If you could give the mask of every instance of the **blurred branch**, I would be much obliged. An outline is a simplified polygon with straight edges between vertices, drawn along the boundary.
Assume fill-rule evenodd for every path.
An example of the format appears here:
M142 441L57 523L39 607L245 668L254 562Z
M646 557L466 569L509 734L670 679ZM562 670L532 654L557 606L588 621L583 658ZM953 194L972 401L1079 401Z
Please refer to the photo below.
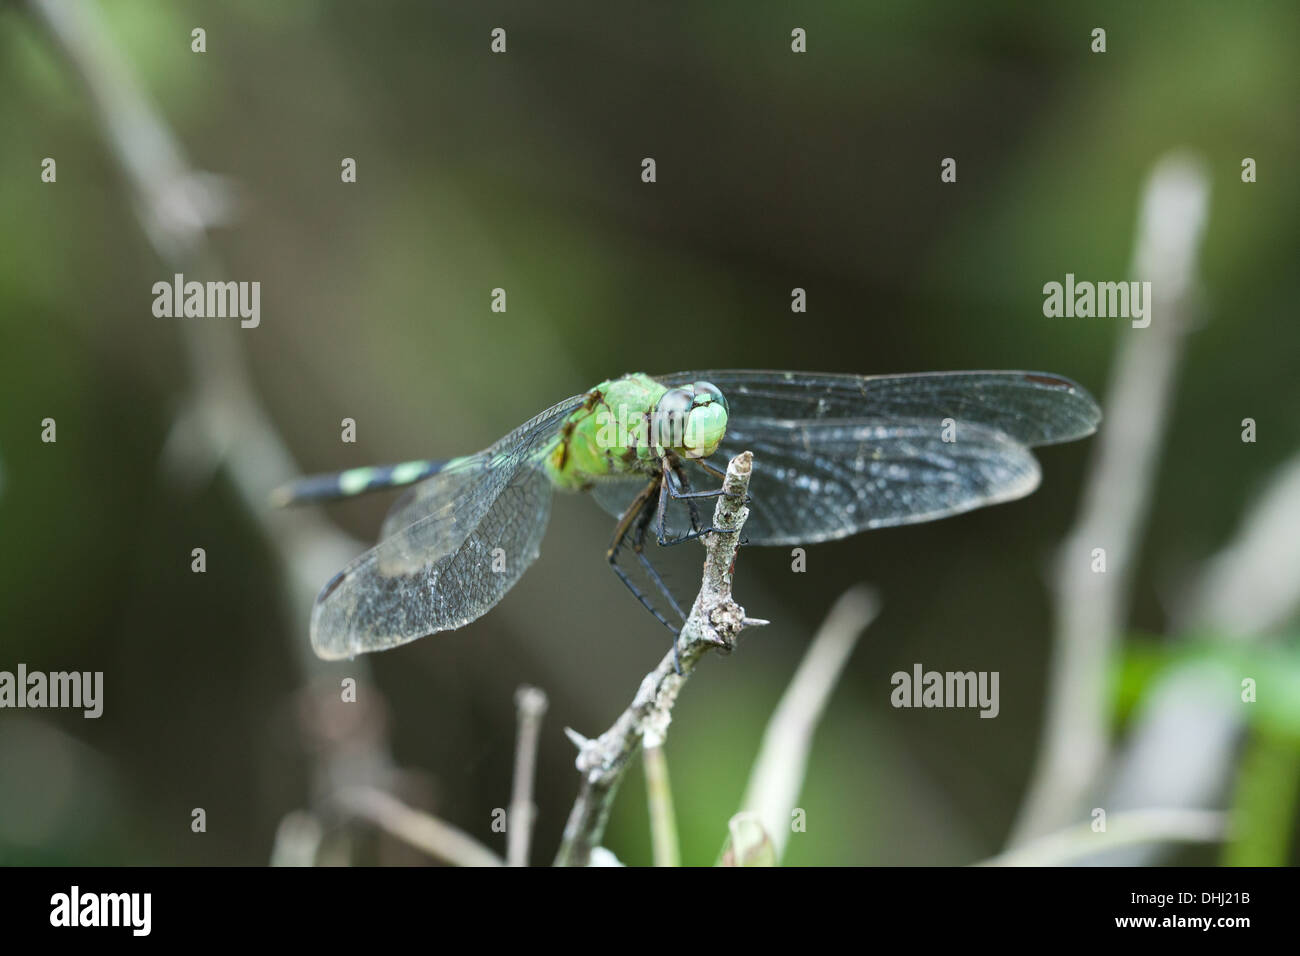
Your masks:
M323 839L323 828L315 815L306 811L292 811L283 817L276 831L270 861L271 866L311 867L315 865Z
M770 841L776 862L781 859L789 837L791 816L803 784L813 733L840 675L862 633L880 611L876 593L862 584L847 590L833 606L808 649L787 690L770 719L742 803L742 811L752 812Z
M266 504L269 491L300 472L253 390L239 336L245 332L228 324L179 320L177 325L186 354L191 390L187 406L172 427L163 460L173 474L187 474L191 482L221 466L282 569L287 583L291 644L306 681L337 692L329 670L311 653L307 637L311 607L320 584L362 549L360 545L309 510L271 511ZM111 44L110 35L93 0L29 0L28 6L70 68L80 77L94 106L111 156L131 189L139 222L160 260L172 271L223 276L224 270L209 242L208 229L230 217L233 201L221 179L191 169L175 136L141 89L130 66ZM354 767L331 752L317 769L317 789L325 789L343 773L330 762ZM363 683L368 667L353 661L350 673ZM369 783L352 775L351 783Z
M1056 632L1047 696L1046 726L1033 776L1010 843L1014 845L1053 830L1077 814L1106 761L1109 734L1108 679L1125 620L1138 542L1143 533L1195 283L1196 260L1207 213L1209 182L1199 163L1183 155L1168 155L1157 164L1144 189L1131 275L1151 284L1150 327L1125 331L1105 406L1107 419L1097 436L1078 523L1061 548L1054 573ZM1107 568L1100 574L1090 569L1091 551L1104 548Z
M775 866L777 862L776 852L763 824L756 813L743 811L734 815L728 822L728 833L718 865L726 867L741 866Z
M752 468L752 456L748 450L731 459L723 485L725 494L718 498L712 525L732 533L711 533L702 538L706 551L701 589L677 640L682 673L676 673L673 650L666 654L657 667L644 678L630 705L607 732L591 741L570 730L566 731L579 749L576 766L582 776L578 796L571 811L555 864L586 866L602 838L612 802L626 768L644 740L646 746L662 746L671 718L671 710L681 689L707 650L716 647L729 652L742 629L769 623L748 617L732 598L732 571L741 529L749 513L744 503Z
M1300 604L1300 484L1300 454L1283 464L1271 478L1266 489L1247 509L1235 539L1207 563L1200 577L1188 590L1183 612L1175 617L1175 628L1180 631L1202 628L1220 630L1228 637L1247 638L1265 633L1289 620Z
M1069 866L1102 851L1151 843L1208 843L1222 840L1227 830L1227 815L1216 811L1174 808L1155 808L1111 813L1105 831L1096 833L1088 822L1032 841L979 864L983 866Z
M490 850L460 830L428 814L416 810L384 791L371 787L356 787L338 791L334 797L335 804L353 816L372 822L386 832L437 859L459 866L502 866L505 862Z
M1102 802L1115 810L1148 805L1191 807L1221 805L1229 793L1225 782L1232 777L1248 715L1238 695L1242 675L1239 669L1221 661L1195 660L1177 663L1161 674L1147 690ZM1197 580L1187 588L1182 611L1174 616L1174 633L1206 631L1224 642L1257 642L1293 614L1300 599L1300 546L1294 529L1300 525L1300 457L1294 457L1281 467L1261 496L1248 507L1235 537L1207 563ZM1107 865L1155 865L1165 848L1153 845L1106 856ZM1254 799L1251 760L1257 760L1262 743L1258 739L1246 745L1246 763L1237 774L1236 800ZM1251 820L1238 827L1238 840L1249 841L1259 821ZM1286 788L1279 785L1269 798L1284 806Z
M662 745L647 745L643 754L654 865L658 867L680 867L680 849L666 759Z
M541 721L548 705L546 694L538 688L524 686L518 689L515 696L518 729L512 795L507 828L507 860L509 866L528 866L532 827L536 812L533 796L533 786Z
M297 589L292 608L302 627L295 634L306 635L310 608L320 584L358 551L361 546L310 511L273 511L266 506L269 491L300 472L262 407L250 383L238 334L227 325L179 320L177 325L186 350L193 391L188 409L169 440L169 448L190 451L179 463L173 454L170 463L193 467L194 458L225 467L238 494ZM207 206L184 184L207 180L189 167L175 137L139 87L129 67L107 40L109 34L92 0L29 0L29 5L88 90L111 153L133 193L141 224L159 258L172 270L221 274L223 270L209 243ZM305 640L292 641L309 670L316 664Z

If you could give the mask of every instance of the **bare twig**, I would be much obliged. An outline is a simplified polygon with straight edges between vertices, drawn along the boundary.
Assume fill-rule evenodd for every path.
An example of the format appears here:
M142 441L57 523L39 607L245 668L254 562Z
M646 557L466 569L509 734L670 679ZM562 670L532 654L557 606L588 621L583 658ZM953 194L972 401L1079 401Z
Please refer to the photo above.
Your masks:
M437 859L459 866L502 866L505 862L490 850L457 828L426 813L413 809L387 792L371 787L355 787L337 791L332 802L352 816L372 822L386 832Z
M582 778L556 860L556 865L588 865L593 850L600 844L616 790L628 764L644 741L649 746L661 746L667 734L672 709L681 688L709 648L731 649L742 629L769 623L748 617L732 598L732 571L741 529L749 513L744 503L752 468L752 454L744 451L730 461L714 514L713 525L729 533L711 533L702 538L706 550L702 586L679 637L681 673L676 672L672 651L644 678L632 702L610 729L596 739L587 740L569 729L568 734L580 749L576 764Z
M546 694L538 688L524 686L519 688L515 697L517 713L517 742L511 804L508 816L507 839L507 860L509 866L528 866L532 826L537 811L532 797L540 726L548 704Z
M1155 167L1144 193L1131 274L1151 283L1150 327L1125 331L1106 403L1106 423L1097 436L1078 523L1061 548L1054 574L1056 635L1048 689L1046 727L1031 783L1011 840L1015 844L1052 831L1076 815L1089 788L1095 784L1108 753L1107 680L1119 635L1123 630L1137 545L1144 527L1193 292L1196 260L1208 204L1209 181L1199 164L1185 156L1168 156ZM1104 574L1091 569L1092 552L1100 547L1107 554Z
M753 812L770 840L776 861L780 861L789 837L791 816L804 780L813 733L837 681L863 630L869 625L879 611L878 597L864 585L855 585L836 601L804 656L786 692L768 722L760 752L752 770L741 810Z
M1104 851L1153 843L1206 843L1222 841L1227 830L1227 815L1217 811L1177 808L1154 808L1120 812L1110 815L1105 832L1095 832L1087 822L1037 839L976 865L989 866L1059 866L1070 865Z

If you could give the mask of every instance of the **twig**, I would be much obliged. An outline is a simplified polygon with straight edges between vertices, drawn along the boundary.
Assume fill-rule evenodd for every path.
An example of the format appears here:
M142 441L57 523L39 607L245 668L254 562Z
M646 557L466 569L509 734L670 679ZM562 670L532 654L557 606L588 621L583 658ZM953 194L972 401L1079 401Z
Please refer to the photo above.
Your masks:
M310 867L315 865L323 839L323 828L315 815L306 811L291 811L283 817L276 830L270 862L270 866L293 867Z
M338 791L333 797L336 805L353 816L370 821L391 835L435 858L454 865L479 867L504 865L504 861L490 850L457 828L430 815L414 809L386 792L372 787L354 787Z
M1046 726L1033 777L1010 843L1014 844L1050 832L1075 815L1106 761L1109 731L1107 682L1118 638L1124 626L1136 547L1144 527L1193 291L1196 261L1208 203L1208 179L1198 164L1184 156L1169 156L1157 164L1145 189L1131 274L1151 283L1150 326L1125 332L1106 402L1106 423L1097 436L1078 523L1061 548L1054 573L1056 633L1048 687ZM1103 574L1090 569L1091 553L1104 548L1107 566Z
M658 867L680 867L680 850L667 763L663 746L647 744L644 749L643 758L646 782L654 865Z
M509 866L528 866L532 826L537 811L532 797L540 726L548 704L546 694L538 688L525 686L519 688L515 696L517 715L517 741L511 804L508 816L507 837L507 861Z
M300 472L252 387L238 329L227 324L177 320L186 357L191 391L186 408L174 424L162 457L173 474L187 473L190 480L221 467L283 570L290 621L289 639L305 685L337 700L337 669L329 669L313 655L306 638L312 605L319 586L363 547L311 510L271 511L267 505L267 493ZM166 121L146 96L128 62L115 50L93 0L29 0L29 8L88 92L108 148L131 192L140 224L160 260L173 272L223 276L224 270L208 239L209 228L227 222L234 204L229 189L220 178L193 170ZM327 793L340 778L363 784L379 779L390 763L379 729L358 727L358 733L369 734L375 760L359 762L348 759L349 741L337 741L314 766L316 790ZM349 675L366 685L368 665L360 660L351 663ZM357 768L379 769L378 776Z
M978 864L982 866L1065 866L1106 851L1150 843L1208 843L1222 840L1227 830L1227 815L1217 811L1175 808L1156 808L1120 812L1110 815L1105 832L1095 832L1087 822L1037 839Z
M861 634L879 612L878 596L863 584L850 588L836 601L815 637L769 722L742 803L742 810L754 813L771 841L776 861L781 859L790 834L790 818L804 780L813 733L841 673Z
M769 622L751 618L732 600L732 571L742 527L749 513L745 504L753 457L747 450L731 460L715 510L713 525L729 533L711 533L702 538L706 550L702 586L677 642L680 652L681 674L675 672L673 651L666 654L657 667L644 678L632 702L608 731L591 741L571 730L566 731L579 749L576 765L582 777L577 798L568 819L555 865L588 865L593 850L600 844L616 790L628 764L642 744L662 746L671 718L671 710L683 685L707 650L716 647L729 652L743 628L762 625Z

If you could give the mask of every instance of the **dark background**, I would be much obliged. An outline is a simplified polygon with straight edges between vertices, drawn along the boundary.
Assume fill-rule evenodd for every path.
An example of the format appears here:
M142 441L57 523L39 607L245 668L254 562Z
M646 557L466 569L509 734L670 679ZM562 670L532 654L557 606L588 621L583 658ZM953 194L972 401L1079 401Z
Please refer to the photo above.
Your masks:
M213 235L231 279L262 281L261 328L227 328L250 359L256 391L305 472L472 452L563 397L627 371L757 367L869 373L967 368L1039 368L1074 378L1102 398L1125 321L1042 317L1045 281L1127 279L1140 191L1150 167L1173 147L1200 153L1212 183L1197 325L1188 343L1132 592L1132 631L1160 646L1179 584L1224 543L1269 474L1298 448L1295 4L1026 4L910 3L615 5L248 2L104 4L107 30L197 166L239 184L243 218ZM160 461L188 385L178 323L151 315L152 283L172 276L145 239L87 96L21 3L0 5L0 212L6 237L0 263L0 668L104 670L106 711L97 722L66 712L0 712L0 862L264 863L281 817L311 800L310 759L295 716L304 633L286 614L279 568L222 470L194 487L169 481ZM792 574L785 549L744 550L735 588L749 612L774 620L729 658L707 661L680 701L668 747L686 862L712 862L740 798L766 719L830 603L855 581L878 587L884 610L857 650L820 728L802 799L810 827L789 849L789 863L967 863L998 851L1014 819L1039 738L1051 631L1046 567L1075 514L1091 441L1042 450L1043 487L1029 499L929 525L881 531L810 549L807 574ZM516 686L535 683L550 694L538 772L537 862L551 857L577 784L564 725L592 735L607 727L666 648L666 636L603 566L610 521L591 500L557 499L541 559L496 609L472 626L372 658L394 761L407 770L403 794L499 849L489 814L509 800ZM1001 671L1001 715L891 709L889 675L918 661L931 669ZM605 842L628 863L650 859L639 766L628 777ZM374 540L388 499L333 505L328 515L361 540ZM415 860L360 834L361 859ZM690 594L699 553L670 567ZM940 184L939 161L958 158L958 183ZM1259 161L1259 183L1240 183L1241 157ZM507 28L508 54L489 53L489 31ZM1244 416L1260 421L1258 444L1238 440ZM343 156L358 159L358 183L339 183ZM58 444L38 441L43 417L57 418ZM208 833L190 833L190 808L207 809ZM808 30L808 54L790 53L792 27ZM58 159L58 184L39 182L44 156ZM1108 53L1089 52L1092 27L1107 28ZM357 444L338 441L342 417L357 419ZM207 574L190 573L190 549L207 549ZM794 286L808 290L807 315L789 311ZM490 312L490 289L507 288L508 312ZM207 53L190 53L192 27L207 29ZM644 156L657 159L658 183L640 182ZM1214 846L1185 856L1214 863Z

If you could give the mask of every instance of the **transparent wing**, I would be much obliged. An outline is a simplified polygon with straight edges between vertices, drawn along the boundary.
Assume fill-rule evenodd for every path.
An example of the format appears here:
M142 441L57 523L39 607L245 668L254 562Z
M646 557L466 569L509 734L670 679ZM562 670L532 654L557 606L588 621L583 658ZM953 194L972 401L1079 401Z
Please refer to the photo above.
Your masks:
M993 428L1028 446L1076 440L1094 432L1101 418L1100 408L1086 390L1068 379L1047 373L1027 371L962 371L873 376L801 372L715 370L677 373L656 377L667 385L706 379L719 387L729 402L731 421L763 420L796 421L867 418L879 421L898 419L939 422L946 418Z
M872 528L926 521L1027 495L1039 484L1039 467L1026 446L1068 440L1092 433L1101 415L1084 389L1060 377L1030 372L964 372L870 377L782 372L699 371L658 377L667 385L706 379L721 388L730 406L727 436L712 461L719 466L745 448L755 452L751 513L744 532L750 543L773 545L811 543L843 537ZM598 484L595 497L610 514L620 514L638 489L633 481ZM679 534L689 526L685 506L673 503L667 522L670 534ZM695 485L713 484L688 464ZM952 442L945 441L944 419L953 419Z
M1036 489L1041 474L1030 450L998 431L969 423L957 425L958 441L943 442L939 428L931 423L859 420L854 422L808 422L773 428L749 425L731 428L713 461L719 466L746 448L754 453L754 470L750 485L750 515L743 532L750 544L769 545L809 544L845 537L868 529L926 521L1021 497ZM593 490L598 501L610 514L619 515L645 480L638 482L604 482ZM689 512L682 502L672 502L665 525L673 537L689 529ZM696 487L713 487L716 482L688 463L688 473ZM704 501L702 514L706 522L712 514L712 502Z
M968 423L958 424L956 442L944 442L937 423L859 420L855 422L810 422L778 429L744 426L730 430L720 452L728 458L748 448L756 457L750 486L751 514L743 533L752 543L773 545L811 543L844 537L868 529L927 521L1028 495L1037 487L1041 473L1030 450L997 430Z
M577 397L552 407L481 453L455 462L438 474L410 490L395 505L384 524L382 541L354 561L325 586L314 605L311 626L312 645L322 658L337 659L396 646L437 631L454 629L478 618L496 604L537 557L549 513L552 488L544 467L545 456L557 439L559 425L580 401Z

